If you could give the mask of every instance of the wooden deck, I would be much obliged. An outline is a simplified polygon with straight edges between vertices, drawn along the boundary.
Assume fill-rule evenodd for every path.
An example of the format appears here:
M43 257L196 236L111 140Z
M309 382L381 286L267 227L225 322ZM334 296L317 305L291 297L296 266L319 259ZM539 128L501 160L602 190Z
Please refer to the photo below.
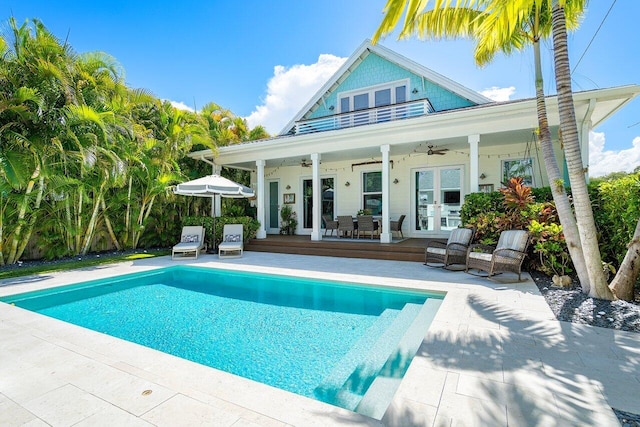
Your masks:
M308 235L285 236L281 235L268 235L266 239L254 239L245 245L245 250L250 251L339 257L424 262L424 249L429 239L423 239L411 238L384 244L375 239L362 238L358 239L344 238L326 238L321 241L311 241Z

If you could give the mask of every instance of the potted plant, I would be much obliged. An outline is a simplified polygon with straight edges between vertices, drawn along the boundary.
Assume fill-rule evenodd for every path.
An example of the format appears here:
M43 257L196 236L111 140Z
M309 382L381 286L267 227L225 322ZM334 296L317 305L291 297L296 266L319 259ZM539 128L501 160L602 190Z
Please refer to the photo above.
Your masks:
M281 219L280 234L287 235L294 235L298 224L296 212L295 213L290 205L284 205L281 209L280 213Z

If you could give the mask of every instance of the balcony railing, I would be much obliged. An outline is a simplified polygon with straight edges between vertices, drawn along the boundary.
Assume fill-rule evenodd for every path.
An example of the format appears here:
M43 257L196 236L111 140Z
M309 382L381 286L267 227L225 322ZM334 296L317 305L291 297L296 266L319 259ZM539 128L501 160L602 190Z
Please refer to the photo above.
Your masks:
M404 103L366 109L319 118L298 121L295 125L295 134L304 134L327 131L385 122L400 120L429 114L435 111L427 98L421 100L408 102Z

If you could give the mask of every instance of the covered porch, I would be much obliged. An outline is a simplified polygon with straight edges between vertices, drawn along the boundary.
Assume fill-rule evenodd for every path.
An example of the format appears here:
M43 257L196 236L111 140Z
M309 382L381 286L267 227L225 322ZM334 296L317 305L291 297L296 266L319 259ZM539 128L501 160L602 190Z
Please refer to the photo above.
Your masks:
M381 228L378 244L393 244L390 222L405 214L403 236L417 239L446 238L450 230L461 224L460 209L467 194L501 188L505 170L514 165L527 165L531 185L538 187L549 185L536 135L537 121L535 98L444 111L396 121L378 122L355 127L284 136L219 148L215 154L209 150L192 153L191 157L212 163L214 172L222 166L252 171L252 186L256 191L257 217L261 224L257 234L259 240L279 234L281 208L288 204L297 215L298 223L296 234L305 236L306 244L323 241L324 235L323 216L355 215L364 208L372 208ZM620 87L576 93L574 97L585 164L588 164L588 132L626 103L637 88ZM547 106L556 157L562 165L563 157L557 135L558 124L557 97L547 97Z

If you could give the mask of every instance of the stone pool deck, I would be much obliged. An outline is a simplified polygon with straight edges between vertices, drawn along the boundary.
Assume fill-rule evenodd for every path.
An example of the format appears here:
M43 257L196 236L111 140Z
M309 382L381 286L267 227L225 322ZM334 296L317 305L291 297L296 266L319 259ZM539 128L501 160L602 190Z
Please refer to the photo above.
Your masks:
M458 272L429 268L418 263L245 252L243 258L220 260L214 255L202 255L195 261L171 261L169 256L65 272L0 281L0 296L178 264L186 264L448 292L407 373L381 421L373 419L73 325L0 303L0 426L150 426L206 425L225 426L327 426L331 425L448 426L616 426L620 424L610 407L640 414L640 334L558 322L530 278L520 283L495 282Z

